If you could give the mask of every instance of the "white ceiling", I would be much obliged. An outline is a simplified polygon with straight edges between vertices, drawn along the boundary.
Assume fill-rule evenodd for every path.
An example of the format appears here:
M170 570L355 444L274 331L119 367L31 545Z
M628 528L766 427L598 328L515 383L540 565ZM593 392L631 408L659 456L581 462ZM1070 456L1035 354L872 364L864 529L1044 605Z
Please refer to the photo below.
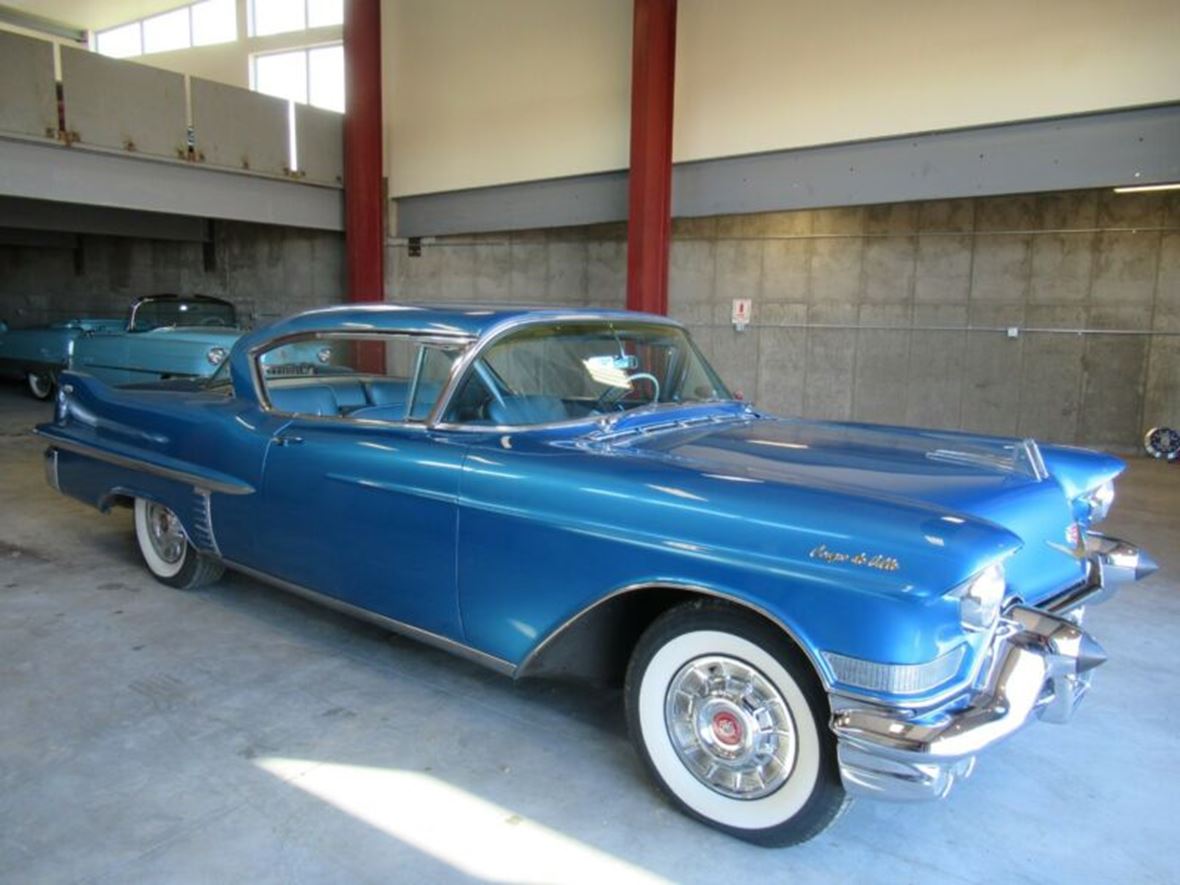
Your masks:
M185 0L3 0L3 5L59 22L72 27L95 30L100 29L184 5Z

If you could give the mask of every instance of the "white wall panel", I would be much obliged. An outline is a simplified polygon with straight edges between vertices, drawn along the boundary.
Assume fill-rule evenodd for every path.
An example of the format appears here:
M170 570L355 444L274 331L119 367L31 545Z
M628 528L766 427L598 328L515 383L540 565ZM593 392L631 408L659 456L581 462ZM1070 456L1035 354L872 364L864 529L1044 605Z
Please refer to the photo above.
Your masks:
M1180 4L1173 0L998 0L977 4L949 0L830 0L824 3L785 3L780 0L679 0L674 160L684 161L1163 103L1180 99Z
M1180 101L1180 4L1173 0L996 0L982 5L950 0L834 0L812 4L779 0L679 0L674 158L681 162ZM382 7L387 170L394 197L611 171L628 166L632 3L626 0L384 0Z
M632 0L384 0L382 11L386 154L392 194L397 196L622 168L628 161Z

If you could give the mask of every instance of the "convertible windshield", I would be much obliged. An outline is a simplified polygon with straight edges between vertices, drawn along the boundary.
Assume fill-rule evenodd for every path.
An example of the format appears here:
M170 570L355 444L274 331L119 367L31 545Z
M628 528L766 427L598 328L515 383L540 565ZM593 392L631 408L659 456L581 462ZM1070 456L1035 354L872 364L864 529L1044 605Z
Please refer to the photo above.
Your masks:
M185 326L199 326L232 328L236 326L236 316L234 306L229 303L213 300L174 298L149 298L139 302L133 307L128 331L140 332L162 327Z
M612 414L647 405L728 399L732 396L683 331L675 326L650 323L599 322L528 326L493 343L474 364L465 383L455 397L448 415L449 421L510 426L549 423L595 415Z

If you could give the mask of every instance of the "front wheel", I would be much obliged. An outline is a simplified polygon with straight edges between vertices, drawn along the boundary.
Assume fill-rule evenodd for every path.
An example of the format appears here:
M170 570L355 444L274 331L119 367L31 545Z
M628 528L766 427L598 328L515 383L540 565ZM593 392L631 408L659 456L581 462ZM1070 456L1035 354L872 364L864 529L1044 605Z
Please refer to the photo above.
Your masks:
M224 573L224 567L218 562L202 555L189 542L178 517L164 505L137 497L134 507L134 520L137 541L146 566L155 578L168 586L188 590L216 581Z
M33 397L39 400L48 400L52 393L54 388L54 383L53 376L47 372L29 372L26 376L26 381L30 392Z
M781 630L751 614L727 605L709 603L679 606L658 617L640 639L629 665L625 687L628 723L632 739L652 776L682 811L734 836L764 846L785 846L804 842L821 832L837 818L847 802L838 771L834 738L827 728L828 706L822 688L810 665Z

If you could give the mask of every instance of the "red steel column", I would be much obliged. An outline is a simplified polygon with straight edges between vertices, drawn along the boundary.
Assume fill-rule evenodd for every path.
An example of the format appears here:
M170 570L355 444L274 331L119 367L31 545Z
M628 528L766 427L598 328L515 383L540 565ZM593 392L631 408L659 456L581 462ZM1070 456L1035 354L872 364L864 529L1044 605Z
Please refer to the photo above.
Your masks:
M380 0L347 0L344 5L343 45L344 49L346 108L344 122L344 179L347 294L350 301L381 301L384 296L384 225L382 186L382 109Z
M629 309L666 314L670 231L672 136L677 0L634 0L633 49L627 274L627 305Z

